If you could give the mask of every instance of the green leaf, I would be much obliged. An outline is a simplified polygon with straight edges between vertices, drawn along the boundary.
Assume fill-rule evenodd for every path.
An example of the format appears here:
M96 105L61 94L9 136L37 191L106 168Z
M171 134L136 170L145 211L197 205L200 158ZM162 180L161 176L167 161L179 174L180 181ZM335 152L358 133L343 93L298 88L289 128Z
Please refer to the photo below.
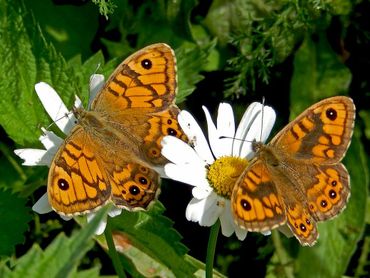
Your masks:
M186 41L193 41L189 24L191 11L196 4L196 0L164 1L166 0L154 1L145 1L134 6L130 1L116 1L117 6L116 11L111 17L111 23L108 27L114 30L119 29L121 38L117 43L117 40L112 41L105 39L103 41L107 48L108 52L111 57L126 56L135 50L146 46L153 43L163 42L168 44L175 48Z
M207 64L207 60L210 54L216 45L216 41L212 41L207 45L201 48L195 45L184 43L180 48L176 49L176 53L178 73L178 78L179 82L178 86L177 103L183 102L195 89L195 85L204 78L200 73L203 68L203 66Z
M364 134L368 141L369 139L370 141L370 111L368 110L361 110L359 113L359 115L363 122L364 126Z
M131 212L123 210L122 214L111 219L113 234L116 245L118 245L118 251L128 258L130 263L126 259L122 259L125 269L133 275L137 272L146 277L150 276L165 277L190 277L199 268L183 259L188 249L180 242L181 237L177 231L173 229L171 220L163 216L164 206L157 201L149 211ZM106 246L103 238L98 238L101 245Z
M48 125L50 122L39 101L34 91L34 85L40 81L45 81L52 85L58 92L62 92L61 97L69 105L74 99L74 94L79 90L72 78L68 73L68 69L64 60L55 50L52 46L47 44L38 26L33 20L29 12L26 12L23 3L19 0L5 2L0 8L1 15L0 24L1 33L0 40L0 59L2 63L0 70L1 77L0 82L0 109L2 112L0 115L0 123L11 138L17 143L22 145L35 144L38 140L40 133L39 125Z
M24 242L24 234L28 229L28 223L31 219L30 208L26 206L26 200L17 196L13 194L9 191L4 191L0 190L0 217L1 221L0 240L0 256L9 256L14 253L15 249L15 245L19 244Z
M47 40L51 42L63 55L67 59L81 53L84 59L92 54L91 45L96 35L99 24L99 14L96 8L97 7L90 2L80 5L58 5L52 1L42 1L25 1L25 5L30 12L31 10Z
M307 36L295 56L294 61L294 70L291 85L290 100L292 104L291 117L292 119L309 106L321 99L335 95L346 93L348 89L351 79L351 74L348 68L340 61L340 57L332 50L328 42L324 33L320 33L314 41L311 36Z
M110 206L106 206L99 210L93 220L69 238L68 238L63 234L59 234L53 241L44 251L36 244L23 256L16 261L15 266L11 273L3 277L15 278L18 277L71 277L76 277L77 267L82 257L92 248L93 244L92 238L101 220L105 217ZM82 273L85 277L89 274L95 274L96 268L87 273Z

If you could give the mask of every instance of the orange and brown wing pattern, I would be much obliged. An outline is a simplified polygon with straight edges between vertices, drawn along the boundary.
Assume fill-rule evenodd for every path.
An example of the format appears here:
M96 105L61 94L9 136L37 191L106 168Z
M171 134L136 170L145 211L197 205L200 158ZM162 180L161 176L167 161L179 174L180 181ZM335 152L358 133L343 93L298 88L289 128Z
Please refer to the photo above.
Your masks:
M150 125L147 133L144 137L143 149L147 159L149 161L154 165L164 165L167 161L161 154L161 142L164 136L169 135L174 136L186 142L188 141L186 136L180 127L177 118L179 111L177 107L172 107L165 111L159 112L151 115L148 121Z
M295 201L291 203L289 201L285 201L286 207L287 223L289 227L295 236L303 246L313 246L316 242L318 237L318 233L315 221L307 209L303 207L302 203Z
M87 213L96 209L106 203L109 199L111 194L111 190L106 176L101 167L101 162L95 155L93 147L80 126L77 126L72 132L70 136L60 148L51 165L48 178L48 198L51 205L54 210L61 214L69 216Z
M254 160L248 167L237 182L232 194L231 201L234 218L237 224L249 231L267 231L286 223L285 207L274 183L265 165L260 160Z
M344 165L340 163L339 164L328 166L319 166L313 167L309 176L313 180L305 186L306 194L308 202L308 209L317 221L322 221L330 219L338 215L345 207L350 196L350 186L349 175Z
M338 96L323 100L310 107L289 124L281 131L274 138L269 145L273 146L287 152L295 158L305 160L312 163L331 164L339 162L345 154L351 140L355 117L355 106L350 98L342 96Z
M151 111L162 111L173 103L176 94L177 86L176 59L173 51L167 44L159 43L144 48L135 53L122 62L113 73L97 96L92 104L92 110L115 112L129 108L147 108Z
M152 201L155 200L160 191L159 186L159 175L153 170L143 165L136 163L130 163L122 167L117 165L112 173L110 173L109 178L112 190L112 200L115 205L130 210L140 210L148 208Z

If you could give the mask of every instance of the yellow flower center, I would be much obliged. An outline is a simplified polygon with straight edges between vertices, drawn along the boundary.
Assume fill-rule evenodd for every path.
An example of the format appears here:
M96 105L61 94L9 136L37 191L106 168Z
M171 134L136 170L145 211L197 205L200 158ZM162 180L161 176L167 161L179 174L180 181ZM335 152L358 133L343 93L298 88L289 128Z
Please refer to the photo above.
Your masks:
M213 164L209 166L207 177L209 183L217 194L225 198L230 199L231 197L232 191L238 179L248 164L248 161L239 157L224 156L217 159Z

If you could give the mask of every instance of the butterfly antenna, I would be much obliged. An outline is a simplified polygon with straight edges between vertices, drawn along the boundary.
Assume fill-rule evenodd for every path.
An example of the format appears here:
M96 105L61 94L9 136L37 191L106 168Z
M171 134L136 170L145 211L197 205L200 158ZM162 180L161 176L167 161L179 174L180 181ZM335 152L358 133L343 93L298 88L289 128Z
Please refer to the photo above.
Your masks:
M60 120L64 119L65 117L69 118L70 115L74 113L71 111L67 112L69 113L65 113L65 115L57 119L56 119L46 127L46 130L50 130L50 128L54 125Z
M242 139L238 138L229 136L220 136L219 139L231 139L240 141L245 142L254 142L251 140Z
M264 123L264 110L265 102L265 98L263 95L262 100L262 110L261 108L262 112L261 110L262 115L261 122L260 137L259 141L261 142L262 140L262 135Z

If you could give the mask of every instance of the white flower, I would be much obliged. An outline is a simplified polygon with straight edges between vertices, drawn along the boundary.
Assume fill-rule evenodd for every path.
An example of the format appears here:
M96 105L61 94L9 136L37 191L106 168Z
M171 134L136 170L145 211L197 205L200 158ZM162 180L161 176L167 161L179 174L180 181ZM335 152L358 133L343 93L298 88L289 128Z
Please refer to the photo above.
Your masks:
M68 110L56 91L49 85L43 82L41 82L35 85L35 89L37 94L45 109L53 121L62 132L67 135L71 130L75 124L76 120L72 112ZM53 158L59 148L64 140L52 132L42 128L44 134L39 138L40 142L44 145L45 149L18 149L13 152L24 160L23 165L30 166L39 166L41 165L50 167ZM104 75L93 74L90 80L90 97L89 106L94 97L104 84ZM47 192L34 204L32 208L36 213L43 214L53 211L48 201ZM95 232L98 235L103 233L106 226L107 220L103 219ZM122 210L117 208L112 208L108 215L112 217L119 215ZM76 99L74 105L76 107L82 107L82 102L76 95ZM86 220L91 221L95 215L95 213L89 213ZM70 220L71 217L60 215L65 220Z
M253 140L265 142L273 126L276 116L273 108L257 103L252 103L245 112L236 131L233 112L229 104L221 103L218 110L217 125L213 123L209 111L203 107L207 119L209 144L195 119L186 110L179 113L178 122L189 139L190 145L172 136L165 136L162 142L162 154L172 162L165 165L165 173L170 178L193 186L192 193L193 197L186 209L186 218L190 221L198 222L202 226L211 226L220 218L222 234L230 237L234 232L239 240L244 240L248 232L235 224L231 211L230 198L233 186L247 164L247 160L253 156L252 145ZM216 177L212 174L216 173Z

